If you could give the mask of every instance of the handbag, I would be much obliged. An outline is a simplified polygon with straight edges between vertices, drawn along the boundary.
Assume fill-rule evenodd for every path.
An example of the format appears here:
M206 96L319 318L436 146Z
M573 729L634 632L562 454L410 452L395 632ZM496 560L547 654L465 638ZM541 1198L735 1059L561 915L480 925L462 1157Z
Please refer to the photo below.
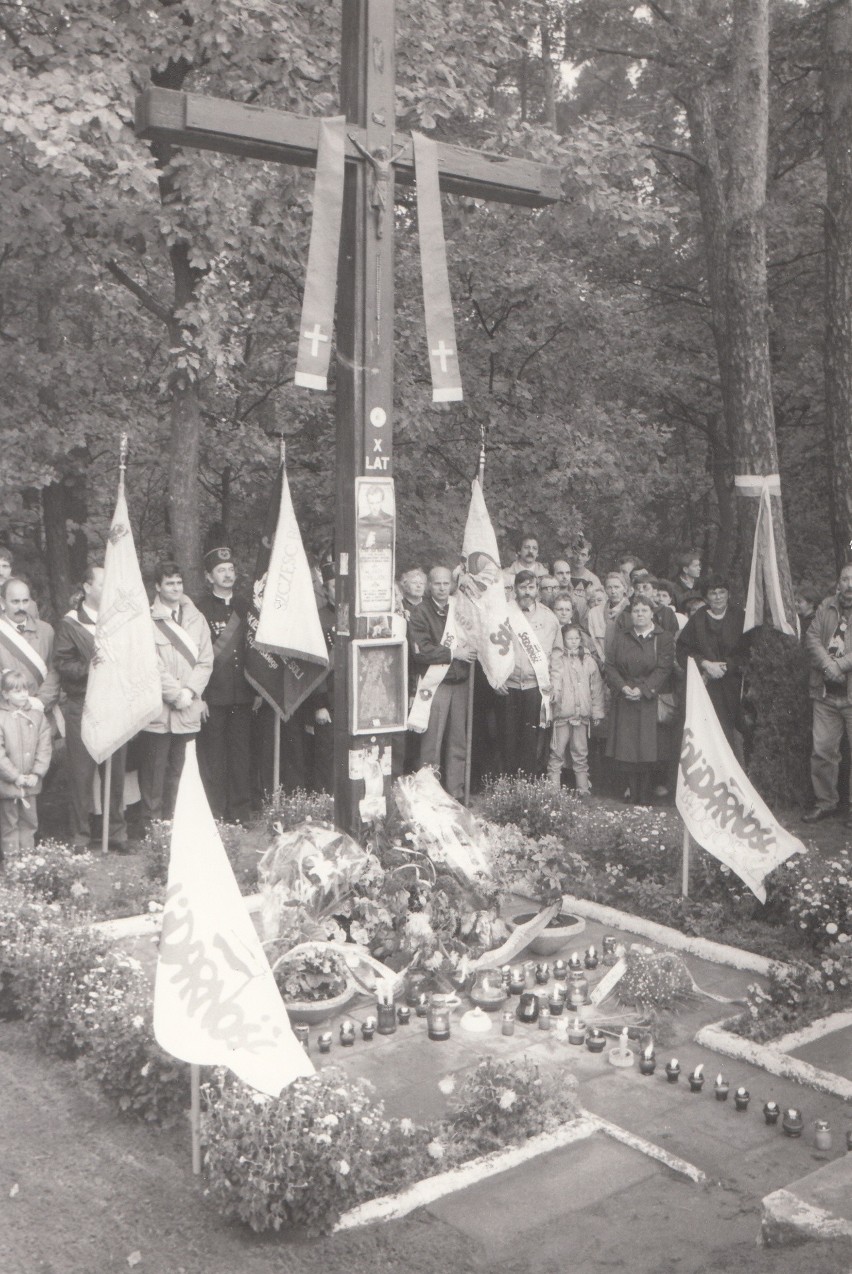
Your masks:
M661 725L669 725L674 721L676 714L676 703L674 694L668 693L660 693L657 698L657 722Z

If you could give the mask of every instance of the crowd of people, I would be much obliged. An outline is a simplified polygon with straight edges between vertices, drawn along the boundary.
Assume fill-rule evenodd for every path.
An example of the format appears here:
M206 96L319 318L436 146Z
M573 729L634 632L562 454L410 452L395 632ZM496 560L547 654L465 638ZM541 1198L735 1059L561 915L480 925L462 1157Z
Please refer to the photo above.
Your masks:
M393 740L394 774L433 765L450 795L464 797L469 764L473 790L491 775L520 774L574 787L581 798L596 792L644 804L673 794L684 709L685 672L690 656L696 660L722 729L740 760L747 754L749 716L745 678L750 648L742 607L732 601L727 579L703 571L699 553L681 553L670 578L655 575L634 555L624 554L602 578L589 568L593 546L583 537L550 566L540 560L537 537L526 535L504 577L515 666L505 684L494 690L453 626L453 600L463 567L439 563L404 571L397 582L396 633L404 626L409 647L409 730ZM112 757L108 845L121 853L155 821L171 818L188 739L197 739L201 776L215 817L247 823L272 791L274 715L244 676L248 603L231 549L219 546L204 556L206 591L194 601L185 594L180 564L164 560L154 569L151 614L161 681L162 709L141 733ZM88 568L71 607L54 628L40 617L27 580L15 574L12 555L0 546L0 832L3 848L32 847L38 826L36 796L64 771L69 840L82 849L98 836L99 770L82 741L82 719L104 577L99 564ZM841 739L852 741L852 563L827 599L804 587L796 597L813 701L812 775L816 804L804 819L818 822L845 804L838 791ZM333 779L333 658L326 678L282 728L279 777L284 787L331 791ZM314 571L319 615L330 653L335 641L335 567L327 558Z

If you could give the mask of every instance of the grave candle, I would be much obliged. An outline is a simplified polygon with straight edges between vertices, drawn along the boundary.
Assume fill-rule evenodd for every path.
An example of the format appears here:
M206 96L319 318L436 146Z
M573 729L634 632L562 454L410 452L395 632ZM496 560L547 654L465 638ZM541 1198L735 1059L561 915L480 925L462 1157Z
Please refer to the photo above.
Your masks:
M568 970L566 963L563 959L558 959L554 962L553 969L553 977L558 981L564 981L567 977Z
M681 1070L678 1059L674 1056L667 1064L665 1069L668 1083L677 1083Z
M557 1016L561 1015L565 1003L566 993L566 988L555 982L550 990L548 998L548 1006L552 1015Z
M517 1019L524 1023L533 1024L537 1022L539 1014L539 1004L537 995L534 992L525 990L521 995L516 1012Z
M362 1024L361 1031L363 1039L368 1041L372 1040L377 1026L377 1019L373 1016L368 1016Z
M343 1046L350 1046L354 1045L355 1039L355 1024L351 1020L347 1019L341 1023L339 1030L340 1041Z
M592 970L596 968L599 962L597 952L594 945L590 945L586 951L584 962L587 969Z
M782 1120L782 1127L785 1135L792 1138L797 1138L801 1136L804 1124L803 1118L800 1110L796 1108L788 1108L784 1113Z
M703 1087L705 1081L705 1077L703 1073L703 1063L696 1066L689 1076L690 1091L694 1093L700 1093Z
M319 1052L322 1054L329 1054L331 1051L333 1037L331 1031L325 1031L319 1034L318 1040Z
M627 1027L624 1027L620 1033L618 1046L620 1059L621 1058L625 1060L630 1050L628 1048L628 1034Z
M626 1026L620 1031L618 1046L610 1050L608 1059L611 1064L617 1067L625 1069L632 1066L634 1058L633 1053L628 1046L629 1034Z
M294 1033L305 1051L309 1054L309 1045L310 1029L308 1025L304 1024L297 1024L294 1028Z
M815 1133L814 1142L816 1149L823 1151L829 1151L832 1147L832 1135L829 1123L825 1119L820 1119L815 1121L814 1129Z
M501 966L500 972L501 978L504 987L508 992L511 982L512 969L510 965Z
M647 1042L641 1053L639 1061L639 1067L641 1075L653 1075L656 1068L656 1062L653 1039L649 1037Z
M427 1012L427 1028L429 1039L436 1041L444 1041L450 1039L450 1008L444 1001L433 996L429 1004Z
M525 986L528 990L534 988L536 984L536 961L525 961L523 965L525 981Z
M604 957L614 955L617 941L616 936L609 934L603 936L602 941L602 950Z
M505 1036L513 1036L515 1028L515 1019L513 1010L509 1009L504 1011L502 1015L502 1034Z
M410 1023L411 1015L410 1007L405 1006L400 1006L397 1010L397 1018L400 1025L407 1025Z
M598 1053L602 1052L606 1044L606 1040L604 1035L600 1028L594 1028L588 1032L586 1039L586 1046L588 1050L593 1053Z
M742 1112L747 1111L750 1099L750 1094L745 1087L741 1086L735 1090L735 1109Z
M377 1004L378 1033L384 1035L390 1035L396 1031L396 1015L394 1002L391 997L386 997L379 1000Z
M582 1045L585 1038L585 1024L579 1017L575 1017L574 1021L569 1028L568 1033L568 1040L570 1044L577 1045Z
M716 1078L714 1089L714 1093L717 1101L723 1102L727 1100L730 1086L728 1082L720 1072Z
M520 966L515 966L511 968L509 989L511 994L516 995L520 995L525 988L525 977L523 968Z
M780 1113L780 1109L776 1101L770 1100L765 1103L763 1110L764 1120L767 1125L775 1125L779 1119Z
M568 1024L565 1018L559 1017L552 1021L552 1029L556 1036L563 1042L567 1037L568 1029Z
M572 951L569 956L568 963L569 971L573 973L576 970L580 970L582 967L582 961L578 951Z
M550 977L550 968L548 962L537 963L535 970L535 980L537 985L546 985Z
M425 992L421 992L416 996L415 1011L416 1017L424 1017L426 1016L429 999L429 994Z
M539 1029L545 1031L549 1031L551 1027L551 1016L549 1008L546 1004L540 1007L538 1019Z

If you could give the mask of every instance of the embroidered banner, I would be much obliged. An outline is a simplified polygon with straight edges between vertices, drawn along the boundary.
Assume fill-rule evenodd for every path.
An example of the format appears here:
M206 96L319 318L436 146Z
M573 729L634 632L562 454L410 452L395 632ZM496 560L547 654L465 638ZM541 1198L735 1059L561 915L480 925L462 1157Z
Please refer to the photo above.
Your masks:
M459 580L456 602L457 621L465 631L469 646L474 649L490 684L497 690L503 686L514 668L514 648L496 538L487 509L479 479L474 479L471 486L471 499L464 536L462 552L465 568Z
M448 272L440 194L437 148L434 140L413 132L419 241L424 298L425 321L433 389L433 402L461 401L463 397Z
M699 845L736 873L762 903L767 899L763 878L793 853L805 852L805 845L778 823L741 768L722 730L695 660L688 661L686 710L676 794L676 805L690 834Z
M320 121L310 241L299 336L295 381L296 386L326 391L333 331L344 183L345 153L345 116L338 116Z

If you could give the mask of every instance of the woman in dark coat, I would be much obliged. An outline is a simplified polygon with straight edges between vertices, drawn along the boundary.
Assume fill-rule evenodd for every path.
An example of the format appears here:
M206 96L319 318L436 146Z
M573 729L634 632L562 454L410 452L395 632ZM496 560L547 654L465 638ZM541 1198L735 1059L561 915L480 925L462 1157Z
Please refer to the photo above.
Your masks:
M630 605L632 624L627 632L616 625L607 653L604 671L612 696L607 755L617 762L626 775L633 804L649 804L652 768L661 757L658 741L658 694L669 690L674 663L674 639L655 624L652 605L646 597L637 594Z
M749 653L750 637L743 634L744 614L742 608L730 602L727 580L712 574L704 582L702 589L707 606L696 611L680 633L677 649L678 661L685 671L690 655L697 662L723 731L737 754L741 756L741 746L738 734L742 721L741 705L743 674Z

